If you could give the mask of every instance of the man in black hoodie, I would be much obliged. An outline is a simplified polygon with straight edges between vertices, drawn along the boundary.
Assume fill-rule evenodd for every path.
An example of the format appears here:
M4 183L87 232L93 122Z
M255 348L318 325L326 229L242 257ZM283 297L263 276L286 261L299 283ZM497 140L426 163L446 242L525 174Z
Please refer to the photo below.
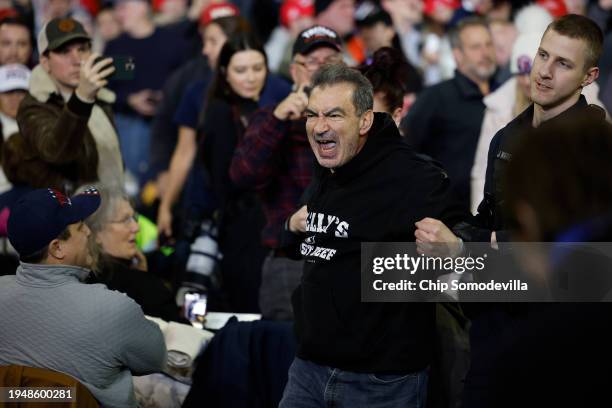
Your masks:
M360 297L360 242L377 241L413 241L416 221L428 215L446 218L445 209L449 189L447 175L440 169L418 157L401 137L391 117L387 114L373 113L373 92L370 82L356 71L341 65L327 65L313 77L312 90L305 113L308 139L318 162L307 202L307 215L301 229L305 237L299 249L306 262L301 283L294 293L293 302L298 349L297 356L291 368L281 407L324 407L328 406L407 407L423 406L434 331L434 303L362 303ZM300 222L290 219L287 225L299 227ZM301 217L299 211L292 218Z

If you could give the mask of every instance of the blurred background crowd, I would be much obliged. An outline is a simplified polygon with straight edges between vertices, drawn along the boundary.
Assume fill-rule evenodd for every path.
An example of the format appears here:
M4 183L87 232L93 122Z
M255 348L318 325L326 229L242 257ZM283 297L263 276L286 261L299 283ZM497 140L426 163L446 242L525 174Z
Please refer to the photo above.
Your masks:
M300 281L304 264L291 253L297 239L290 231L304 231L306 214L303 198L312 184L314 157L306 133L304 116L314 74L324 65L343 63L358 70L373 84L375 112L388 112L405 140L426 160L444 169L450 181L449 205L474 215L486 200L487 162L510 160L505 151L489 158L494 135L532 105L530 75L542 36L551 22L567 14L585 15L603 31L603 50L591 49L580 60L601 54L598 78L582 83L562 69L555 83L555 95L563 97L579 88L594 117L559 129L517 154L517 163L509 175L514 200L523 189L544 203L526 225L537 225L536 216L556 216L551 231L526 229L531 240L554 240L565 227L604 213L609 228L609 128L600 123L612 107L612 0L283 0L0 0L0 275L14 274L21 258L7 238L7 224L13 203L33 189L46 188L61 202L76 193L91 194L93 184L102 198L100 208L86 220L94 263L87 283L101 283L132 298L147 316L188 323L183 309L186 293L206 296L209 311L261 314L264 320L292 321L291 295ZM572 137L591 126L602 126L599 132L583 143ZM600 42L582 40L582 46L596 48ZM503 366L505 382L515 373ZM20 261L37 264L35 254ZM487 321L486 332L497 330ZM595 320L601 314L586 313Z
M36 187L55 187L70 194L83 184L100 182L111 190L111 206L91 230L108 238L98 240L106 257L105 268L153 272L115 275L113 287L132 292L147 313L172 319L185 290L207 291L211 308L239 312L263 312L268 318L291 319L289 295L298 281L302 265L284 254L283 231L287 217L299 209L300 197L311 181L313 156L306 139L302 117L312 75L325 63L342 62L359 69L375 86L375 110L390 113L408 143L446 168L453 185L453 197L464 210L475 212L482 198L489 144L496 132L529 106L529 72L542 34L552 20L568 13L586 15L598 24L605 36L599 79L582 90L588 102L609 109L612 105L612 81L609 74L612 63L612 2L605 0L401 0L239 0L230 3L212 0L0 0L0 105L2 165L0 176L0 226L3 273L12 273L19 260L5 237L9 206L24 192ZM89 93L95 108L78 103L87 100L82 61L94 76L103 71L87 58L91 52L122 62L129 78L92 78ZM53 41L68 32L75 37L57 49ZM151 286L143 290L143 278Z

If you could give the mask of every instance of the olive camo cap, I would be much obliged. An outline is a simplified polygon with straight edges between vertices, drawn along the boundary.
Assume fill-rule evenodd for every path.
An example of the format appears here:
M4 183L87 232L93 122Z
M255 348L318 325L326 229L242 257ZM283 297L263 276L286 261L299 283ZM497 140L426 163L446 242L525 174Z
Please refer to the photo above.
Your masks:
M41 55L47 51L53 51L72 40L81 39L91 41L91 39L81 24L73 18L54 18L43 27L38 36L38 50Z

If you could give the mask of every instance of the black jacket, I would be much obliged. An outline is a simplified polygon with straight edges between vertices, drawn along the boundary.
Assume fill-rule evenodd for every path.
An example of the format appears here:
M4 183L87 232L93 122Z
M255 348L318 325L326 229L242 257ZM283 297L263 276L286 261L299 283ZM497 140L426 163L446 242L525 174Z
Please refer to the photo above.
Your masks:
M415 222L427 216L450 220L445 208L448 201L449 183L446 174L439 168L417 156L401 137L389 115L377 113L364 147L352 160L333 172L316 164L314 185L308 204L307 236L299 248L306 260L302 282L293 295L296 334L298 341L298 356L319 364L357 372L380 373L405 373L420 370L429 365L434 331L434 303L362 303L360 299L360 258L361 242L414 241Z
M180 310L176 303L173 293L158 276L131 267L130 261L112 257L107 255L102 255L99 261L100 271L96 276L90 275L88 283L103 283L111 290L116 290L125 294L131 298L142 307L144 314L160 318L167 321L172 321L187 322L180 314Z
M551 390L587 390L577 385L593 370L589 369L574 369L584 348L576 353L576 345L585 340L583 330L604 315L592 313L596 305L572 304L474 303L465 308L472 321L470 332L471 355L470 370L466 378L463 403L465 407L545 406L577 406L565 400L566 405L557 402L569 396L572 392L559 393ZM509 233L505 230L507 222L503 214L504 196L504 178L516 144L524 132L532 128L534 109L532 105L497 133L490 144L485 185L485 196L478 208L478 215L456 225L452 230L465 241L490 242L491 231L496 231L496 240L509 241ZM593 120L605 120L605 112L599 107L588 104L582 95L577 103L559 115L541 125L556 125L560 122L573 120L578 116L590 115ZM505 266L512 262L514 257L502 252L494 259ZM566 375L572 372L587 373L580 378ZM583 397L593 395L590 391L579 393ZM517 369L521 371L520 381L516 375ZM578 316L584 312L581 323ZM586 364L590 357L583 359ZM582 402L578 405L589 406Z
M410 144L419 152L430 156L440 162L450 177L452 192L452 198L468 212L470 205L470 177L485 111L484 96L477 85L457 70L453 78L431 87L422 92L408 113L401 126ZM495 90L495 84L491 82L491 89Z
M202 127L199 131L201 156L207 171L210 176L211 186L218 204L220 208L224 208L227 203L246 193L234 185L229 175L230 164L237 145L242 139L249 117L257 108L257 102L239 97L235 97L230 101L223 100L218 98L211 98L205 111Z
M506 229L506 223L503 211L504 195L504 179L507 167L512 157L514 146L525 131L532 128L534 109L533 104L498 132L492 140L489 148L483 201L479 205L477 215L454 226L453 231L465 241L478 242L489 242L492 231L496 231L496 238L498 242L509 241L509 235ZM589 105L582 94L577 103L560 114L546 122L547 125L565 121L571 121L579 116L589 115L594 121L605 121L605 111L596 105Z

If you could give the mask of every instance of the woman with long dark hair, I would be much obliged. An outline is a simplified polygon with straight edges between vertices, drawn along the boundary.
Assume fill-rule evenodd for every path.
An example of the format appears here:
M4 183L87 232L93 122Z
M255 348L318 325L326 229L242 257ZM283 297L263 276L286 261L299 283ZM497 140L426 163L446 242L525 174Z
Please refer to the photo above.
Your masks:
M174 120L179 127L178 140L170 164L167 181L160 203L157 218L158 231L167 237L180 238L181 234L173 230L173 206L178 200L184 187L189 190L188 186L195 185L199 188L203 178L199 169L194 169L193 165L196 154L196 135L198 127L201 123L212 77L191 83L187 88L177 108ZM212 70L216 72L220 52L226 41L235 34L239 33L252 32L247 20L238 15L238 9L233 5L226 3L214 3L204 12L201 19L203 43L202 53L205 55ZM290 91L290 84L276 76L268 76L263 95L259 102L260 105L275 104L283 100ZM190 190L183 199L187 201L195 199ZM188 211L184 211L183 218L192 215Z
M241 190L234 186L229 176L229 167L237 144L242 138L251 113L258 108L258 104L268 73L266 56L262 46L251 33L239 33L228 40L223 47L218 58L218 67L215 78L210 90L200 133L201 137L200 145L202 157L210 178L210 183L218 206L217 218L219 225L219 244L223 257L221 261L221 275L230 310L236 312L258 312L258 293L261 277L261 266L266 253L260 242L260 234L264 224L264 217L255 193Z
M174 120L178 125L179 131L177 140L168 171L168 182L161 198L157 219L159 232L169 237L174 235L172 228L173 219L172 208L178 199L192 167L197 149L196 138L197 121L200 114L201 107L210 79L208 78L190 84L178 106ZM222 18L203 18L202 25L203 48L202 52L207 58L210 67L215 70L219 53L227 38L237 32L250 30L246 20L237 15L238 11L232 6L228 5ZM232 10L236 15L228 15ZM206 12L202 15L214 15ZM222 6L216 6L217 10Z

